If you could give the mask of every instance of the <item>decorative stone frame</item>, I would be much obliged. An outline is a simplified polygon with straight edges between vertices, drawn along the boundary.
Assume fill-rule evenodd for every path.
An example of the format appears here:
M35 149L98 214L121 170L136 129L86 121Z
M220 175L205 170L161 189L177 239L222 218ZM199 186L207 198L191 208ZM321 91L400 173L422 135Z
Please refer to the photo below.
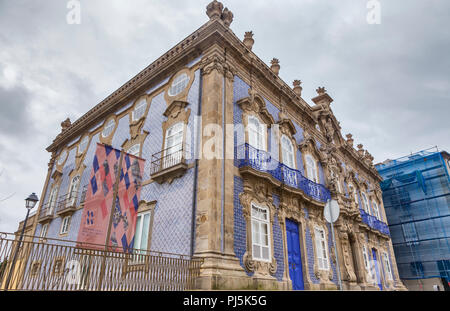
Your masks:
M56 171L57 171L62 174L62 171L66 163L69 156L70 151L69 151L67 147L65 148L63 148L57 157L55 161L55 165ZM60 162L60 158L63 153L67 154L66 155L65 158L63 162Z
M322 167L324 167L326 163L325 162L322 154L319 149L318 149L315 141L310 135L305 132L304 133L304 141L299 144L298 147L299 147L302 154L302 158L304 167L305 177L309 178L307 172L307 164L306 159L307 155L311 155L316 162L317 174L318 185L319 184L323 181L320 180L320 173L319 164L322 164Z
M248 121L248 117L253 116L257 118L260 122L266 126L266 131L265 135L266 141L266 150L269 145L269 138L268 131L271 127L272 124L275 124L275 121L272 116L268 111L266 107L264 99L252 89L248 89L249 97L244 98L238 101L237 100L237 104L242 110L242 123L244 127L245 131L245 142L249 144Z
M290 140L293 147L294 159L294 165L293 169L299 169L297 166L297 154L298 146L294 136L297 132L294 125L291 120L288 119L283 112L279 112L279 121L276 123L280 126L279 127L280 130L278 139L279 143L279 159L281 163L283 163L282 144L282 138L284 134L289 140Z
M336 286L332 281L333 277L333 270L331 265L332 261L336 265L336 258L335 254L331 252L328 245L329 235L328 228L326 225L323 214L323 209L313 208L309 208L309 222L308 224L311 236L312 242L312 246L315 260L314 261L314 273L317 279L321 280L324 285L329 285ZM317 253L315 239L315 228L318 227L323 229L325 233L325 237L329 263L329 270L320 270L318 266L317 259Z
M282 192L280 199L281 199L279 207L279 220L283 235L283 246L286 271L285 270L286 276L290 280L289 274L288 249L287 241L286 222L287 218L298 223L299 229L299 238L303 277L305 288L311 286L312 282L309 275L309 266L307 254L308 254L306 243L306 233L305 228L307 228L307 222L305 216L303 199L302 201L298 196L294 195L289 196L287 192Z
M129 119L130 135L131 141L134 141L140 134L145 123L151 103L148 95L142 95L136 99L133 105L130 109L128 115L129 113ZM143 100L147 101L146 102L146 109L144 113L139 120L133 120L133 114L137 105L139 105L142 101ZM135 144L134 142L130 147Z
M64 237L68 236L70 227L71 224L73 219L72 220L72 215L66 213L65 215L61 216L62 221L61 222L60 228L58 232L59 237ZM62 228L64 223L64 219L68 217L70 217L69 221L68 226L67 232L63 233L61 233Z
M105 119L105 121L103 124L99 133L99 139L101 143L107 145L111 146L112 144L112 140L114 136L118 126L118 121L119 123L118 117L114 114L111 115ZM106 126L111 119L112 121L112 118L115 122L115 124L114 128L109 136L105 137L103 136L103 132Z
M266 276L273 277L277 270L277 263L274 254L273 227L276 208L272 200L271 195L269 199L265 194L269 194L268 187L264 184L260 184L256 182L254 185L254 189L248 187L245 187L243 192L238 196L243 209L243 213L246 223L247 250L243 258L245 269L249 272L254 272L256 276ZM252 203L254 204L268 209L269 213L269 219L270 223L269 227L270 237L269 244L271 261L269 262L257 260L253 259L252 251L253 247L252 238L252 220L251 215L252 207Z
M174 74L169 80L165 89L164 93L164 97L168 106L170 106L171 105L173 101L183 101L187 102L187 98L192 85L194 81L195 77L194 71L189 68L185 67ZM185 89L178 94L174 96L170 96L168 93L171 86L175 78L184 73L187 74L189 78L189 81Z
M81 136L76 148L77 150L75 158L75 165L76 169L79 169L84 160L91 143L92 139L92 137L89 133L82 136ZM85 150L83 152L79 152L79 150L81 143L87 136L88 138L88 143ZM101 134L102 133L98 134L101 135Z
M185 159L185 155L189 148L186 148L186 143L187 131L189 119L191 112L191 108L185 109L190 104L185 101L174 100L167 108L163 115L168 119L162 123L162 128L163 132L161 153L166 149L166 138L167 130L172 126L179 123L183 123L183 136L182 140L183 148L182 147L183 153L180 163L173 166L161 170L156 173L152 174L151 178L160 183L167 181L170 183L176 178L180 177L184 174L187 169L187 165Z

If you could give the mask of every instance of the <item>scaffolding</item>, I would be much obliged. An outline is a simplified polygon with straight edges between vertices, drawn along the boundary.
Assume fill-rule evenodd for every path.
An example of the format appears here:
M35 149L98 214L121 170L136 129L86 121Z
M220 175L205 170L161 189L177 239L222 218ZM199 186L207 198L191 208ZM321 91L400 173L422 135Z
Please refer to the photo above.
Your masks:
M446 151L441 152L436 148L424 150L395 160L388 160L375 166L383 179L381 183L384 204L399 272L401 279L412 280L432 278L440 278L450 283L450 198L449 155ZM443 157L447 157L447 163Z

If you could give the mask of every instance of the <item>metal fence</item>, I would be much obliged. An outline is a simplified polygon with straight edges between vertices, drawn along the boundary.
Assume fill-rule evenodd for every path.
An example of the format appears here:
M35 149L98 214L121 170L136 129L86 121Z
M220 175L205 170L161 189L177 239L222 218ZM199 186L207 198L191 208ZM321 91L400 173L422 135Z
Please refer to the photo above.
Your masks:
M195 280L199 276L202 259L182 255L135 250L130 253L125 253L112 249L105 250L105 246L90 244L81 244L76 242L53 239L43 239L36 237L25 236L19 247L19 242L14 235L0 232L0 290L37 290L68 291L72 290L85 291L178 291L195 289Z

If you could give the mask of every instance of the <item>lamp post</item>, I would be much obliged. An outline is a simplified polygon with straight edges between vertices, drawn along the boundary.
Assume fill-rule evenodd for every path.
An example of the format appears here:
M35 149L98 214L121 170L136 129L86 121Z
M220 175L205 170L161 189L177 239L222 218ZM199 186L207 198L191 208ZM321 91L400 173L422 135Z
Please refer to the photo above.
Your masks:
M16 250L11 265L9 273L8 278L5 285L5 289L8 289L11 277L14 272L15 265L22 241L30 211L34 208L36 204L39 200L36 194L32 192L32 194L28 196L29 197L25 199L26 203L27 214L23 225L22 230Z

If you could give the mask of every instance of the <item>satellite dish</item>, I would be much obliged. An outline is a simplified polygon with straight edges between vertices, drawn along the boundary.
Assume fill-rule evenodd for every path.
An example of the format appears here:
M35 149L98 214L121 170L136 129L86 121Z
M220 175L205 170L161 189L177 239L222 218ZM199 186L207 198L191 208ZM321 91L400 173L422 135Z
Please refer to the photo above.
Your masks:
M333 223L338 219L340 212L340 210L338 202L335 200L328 200L324 208L324 214L325 220L329 223Z

